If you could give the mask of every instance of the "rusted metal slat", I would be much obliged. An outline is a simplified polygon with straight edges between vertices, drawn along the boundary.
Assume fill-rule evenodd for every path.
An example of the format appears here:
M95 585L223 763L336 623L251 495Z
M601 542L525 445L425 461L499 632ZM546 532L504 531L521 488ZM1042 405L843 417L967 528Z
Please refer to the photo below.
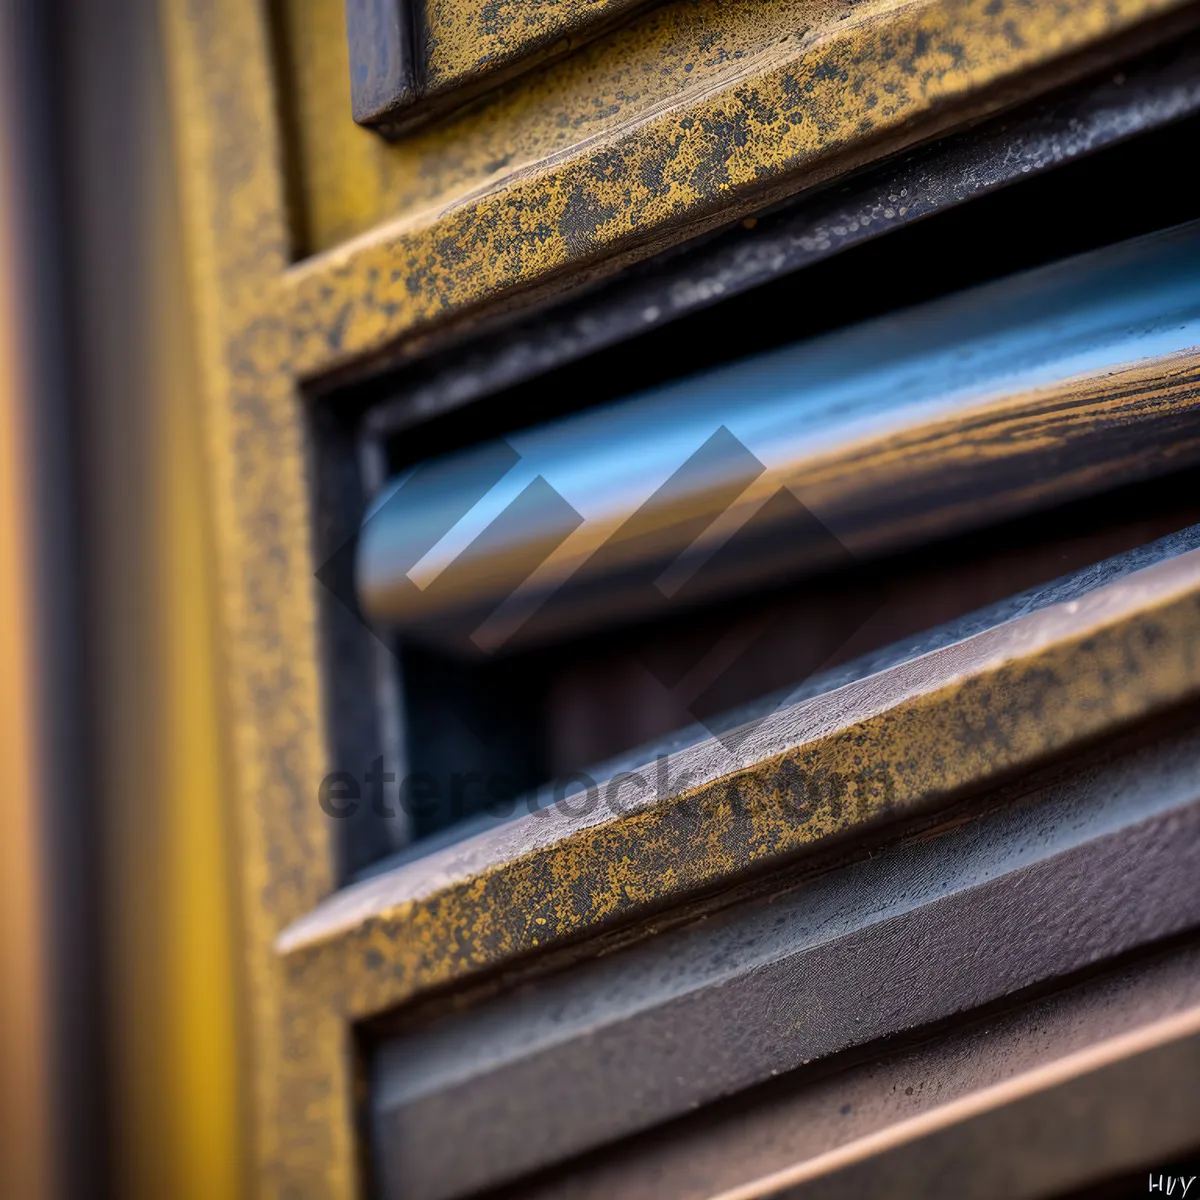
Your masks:
M1109 72L875 168L842 185L817 192L711 238L636 265L607 282L528 317L500 321L498 330L480 329L441 352L426 341L393 364L380 357L320 380L323 389L394 364L402 373L373 390L379 396L363 420L371 434L387 436L723 302L841 253L1019 182L1030 180L1200 111L1200 41L1192 34Z
M733 745L715 738L595 788L595 795L499 827L463 843L343 889L285 930L276 941L291 983L353 1017L380 1013L435 987L457 982L587 934L599 933L752 872L773 868L853 832L931 810L1148 717L1196 696L1200 683L1200 552L1189 551L1065 601L765 715ZM798 783L813 774L846 781L845 791L799 804Z

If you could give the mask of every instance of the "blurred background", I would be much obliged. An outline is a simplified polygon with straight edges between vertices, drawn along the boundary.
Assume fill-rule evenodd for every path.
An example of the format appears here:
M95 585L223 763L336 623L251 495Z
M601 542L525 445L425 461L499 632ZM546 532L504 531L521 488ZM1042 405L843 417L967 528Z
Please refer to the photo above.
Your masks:
M0 869L0 1190L17 1200L56 1196L216 1197L240 1194L235 958L211 620L213 587L171 143L156 5L140 0L97 3L5 0L0 5L0 745L5 774Z

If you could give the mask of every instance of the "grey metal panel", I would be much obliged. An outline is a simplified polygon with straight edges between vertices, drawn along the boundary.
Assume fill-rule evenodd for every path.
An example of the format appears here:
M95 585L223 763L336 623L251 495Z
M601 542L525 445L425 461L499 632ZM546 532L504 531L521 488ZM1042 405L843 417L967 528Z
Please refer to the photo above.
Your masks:
M960 1013L1200 924L1200 781L1200 736L1189 733L1067 773L1027 794L1009 793L988 810L783 891L535 983L477 1009L390 1041L377 1050L371 1103L384 1194L438 1200L512 1178L649 1126L823 1057Z
M1034 1074L1023 1089L1009 1089L981 1111L954 1105L939 1120L920 1123L882 1144L868 1144L834 1162L813 1164L813 1170L797 1170L794 1184L782 1177L736 1188L710 1200L848 1200L884 1194L897 1200L1020 1200L1053 1196L1139 1171L1134 1187L1100 1192L1106 1196L1151 1194L1148 1177L1156 1177L1163 1192L1162 1172L1178 1157L1200 1153L1200 1014L1193 1012L1147 1030L1137 1042L1098 1046L1074 1065L1077 1073ZM1176 1174L1169 1194L1180 1196L1184 1187ZM1195 1180L1198 1173L1189 1166L1183 1177Z
M911 1043L905 1042L830 1071L820 1063L621 1143L619 1150L608 1147L502 1191L505 1200L648 1200L710 1200L714 1195L852 1147L958 1102L977 1102L983 1091L1009 1085L1098 1045L1200 1007L1200 944L1194 941L1136 957L1114 968L997 1012L993 1009ZM1094 1142L1075 1147L1076 1179L1091 1178L1101 1169ZM1192 1123L1200 1130L1200 1111Z

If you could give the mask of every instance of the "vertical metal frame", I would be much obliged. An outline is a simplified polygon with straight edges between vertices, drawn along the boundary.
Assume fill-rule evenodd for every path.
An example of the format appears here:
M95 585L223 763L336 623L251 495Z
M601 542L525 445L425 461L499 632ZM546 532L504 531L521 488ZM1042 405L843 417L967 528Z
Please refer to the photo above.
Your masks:
M229 0L179 0L165 5L193 291L195 297L216 535L240 862L240 906L248 992L250 1150L259 1194L350 1198L356 1191L350 1032L345 1021L292 986L271 946L278 933L336 886L333 834L315 799L326 754L319 673L305 413L292 362L292 338L284 282L290 243L265 5Z

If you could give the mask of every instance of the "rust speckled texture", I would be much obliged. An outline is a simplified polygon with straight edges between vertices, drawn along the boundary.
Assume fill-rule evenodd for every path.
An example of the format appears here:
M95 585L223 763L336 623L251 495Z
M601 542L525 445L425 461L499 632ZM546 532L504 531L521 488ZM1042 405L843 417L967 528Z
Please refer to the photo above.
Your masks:
M289 988L269 945L280 929L310 909L334 887L331 833L311 798L324 758L310 542L303 411L290 363L289 325L281 287L288 243L266 28L259 7L234 0L186 0L165 5L198 331L222 609L222 631L232 729L228 732L237 787L240 916L248 986L248 1096L256 1193L266 1196L351 1197L356 1189L346 1028L333 1014Z
M589 34L592 29L646 4L648 0L427 0L423 5L427 78L431 91L451 88L478 73L488 71L564 40L566 49Z
M562 286L567 271L611 271L627 261L960 123L1022 94L1021 74L1055 65L1056 77L1094 65L1099 43L1178 6L1168 0L1068 0L1052 5L1014 0L929 0L855 5L804 0L709 4L693 1L653 12L452 124L388 147L346 119L344 98L334 102L327 81L334 66L320 51L335 34L333 19L318 38L314 16L293 22L305 48L299 55L301 151L312 248L329 251L295 267L288 276L295 313L295 367L303 375L319 374L490 302Z
M348 889L285 933L278 943L297 985L318 993L350 1017L365 1017L542 948L625 921L884 820L933 808L967 789L977 789L1194 695L1200 687L1200 552L1191 552L1077 600L1025 617L777 713L759 727L735 758L717 741L678 754L669 776L698 782L660 799L629 780L603 789L607 801L582 816L553 810ZM845 787L811 787L809 780L841 779Z
M256 1190L267 1196L352 1198L358 1191L350 1019L604 926L901 810L915 809L1190 695L1200 682L1200 623L1192 575L1142 595L1118 616L919 685L840 720L836 705L809 714L822 728L768 750L738 777L748 804L724 818L724 785L710 781L680 804L633 808L626 818L551 836L504 862L460 863L457 872L340 925L317 907L334 892L334 829L315 801L327 763L310 522L309 448L302 380L422 332L581 279L946 128L1082 69L1078 56L1048 74L1044 68L1091 48L1102 58L1136 42L1140 23L1181 7L1169 0L877 0L851 7L831 0L685 0L654 10L438 128L391 146L350 121L341 0L297 0L285 5L295 94L277 96L267 5L236 0L171 0L164 5L188 231L222 599L222 658L227 676L240 862L238 889L248 989L248 1069ZM797 770L816 765L854 772L865 762L889 768L895 793L860 790L839 807L787 815L777 802ZM291 225L284 178L290 155L306 228ZM278 125L281 109L298 132L290 148ZM321 252L295 265L293 246Z

